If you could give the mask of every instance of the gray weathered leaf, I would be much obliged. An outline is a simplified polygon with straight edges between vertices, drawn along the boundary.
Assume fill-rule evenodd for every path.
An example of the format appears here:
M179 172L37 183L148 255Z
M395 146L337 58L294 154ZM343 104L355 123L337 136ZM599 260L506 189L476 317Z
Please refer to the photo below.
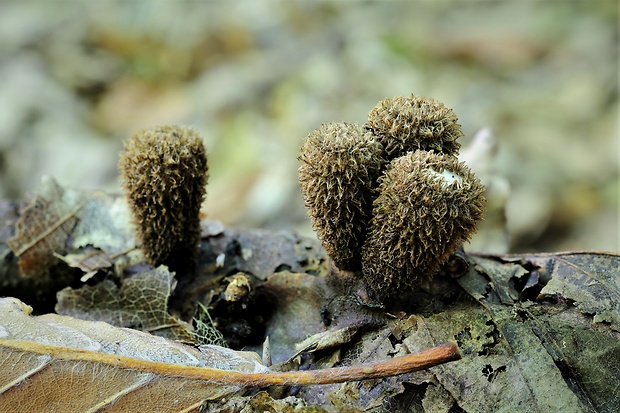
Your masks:
M594 315L591 322L609 324L613 330L620 332L620 258L617 254L607 253L567 253L531 256L532 262L538 263L551 279L542 290L541 294L545 296L553 296L559 294L564 298L574 301L576 306L584 313Z
M582 297L591 310L598 309L599 314L616 312L617 304L607 299L618 295L617 284L609 279L617 268L618 256L613 254L579 253L575 254L543 254L526 256L472 257L473 265L465 276L459 279L459 284L482 305L486 314L479 317L477 323L486 318L485 324L493 329L480 337L492 337L493 341L487 349L476 349L477 354L484 356L477 369L487 375L491 383L485 390L474 385L465 387L473 392L475 403L497 399L495 406L509 407L510 411L518 411L523 405L530 411L581 411L614 412L615 406L620 405L620 392L615 384L620 378L620 335L614 332L613 323L608 323L611 329L596 320L597 311L585 311L578 301L558 299L556 286L561 286L574 297ZM508 297L515 298L516 288L517 282L531 272L540 272L536 277L548 281L538 303L521 296L510 304ZM473 324L460 333L461 337L472 335ZM579 294L575 285L582 285L584 291Z
M129 327L151 332L165 337L189 341L193 341L192 327L172 317L168 312L168 300L176 284L172 273L164 265L160 267L132 275L122 280L120 287L111 280L107 279L93 286L85 285L78 289L66 288L58 292L56 310L57 314L68 315L85 320L102 321L121 327Z

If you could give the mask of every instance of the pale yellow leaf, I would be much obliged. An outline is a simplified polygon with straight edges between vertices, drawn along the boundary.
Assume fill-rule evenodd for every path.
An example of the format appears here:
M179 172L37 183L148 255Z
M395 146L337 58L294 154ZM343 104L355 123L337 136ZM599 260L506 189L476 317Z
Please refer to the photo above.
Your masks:
M15 299L0 298L0 405L5 412L26 412L58 411L63 413L104 411L109 412L181 412L194 410L206 399L217 398L241 389L241 384L220 384L194 378L172 377L175 367L205 368L250 373L267 372L256 353L238 352L215 346L192 347L130 329L118 328L102 322L91 322L53 314L36 317L29 316L29 307ZM159 368L159 374L148 370Z

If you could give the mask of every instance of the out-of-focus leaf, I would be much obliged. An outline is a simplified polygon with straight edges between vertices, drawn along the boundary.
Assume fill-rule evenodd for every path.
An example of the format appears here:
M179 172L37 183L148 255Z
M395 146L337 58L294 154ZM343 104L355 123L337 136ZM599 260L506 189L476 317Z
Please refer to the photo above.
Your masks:
M190 347L133 330L114 327L102 322L90 322L53 314L36 317L29 316L30 308L16 299L0 299L0 407L7 412L61 411L67 413L105 410L111 412L177 412L194 411L207 399L217 398L238 391L243 385L222 384L182 376L182 371L195 367L216 369L226 375L222 370L250 373L268 372L255 353L239 352L215 346Z
M21 213L16 225L16 235L6 241L19 260L20 270L25 277L39 277L47 273L50 266L57 262L57 257L89 246L102 250L110 257L119 255L135 246L131 222L126 203L122 198L113 197L101 192L90 193L63 188L51 178L45 176L32 201ZM69 260L70 265L81 267L74 260L72 256Z
M328 273L328 262L327 257L318 240L301 237L292 231L283 231L273 232L262 230L239 230L226 228L223 232L207 238L212 256L207 258L218 266L222 272L229 274L235 272L243 272L264 280L273 274L282 271L289 271L299 273L324 274Z
M221 221L213 220L202 219L200 224L201 226L201 238L205 238L217 236L223 234L226 228Z
M0 222L4 223L0 227L0 261L5 265L0 265L0 293L4 295L10 295L17 290L21 290L20 286L28 283L32 281L21 276L18 265L10 265L16 261L13 254L6 241L14 236L15 225L19 218L19 208L18 203L12 202L0 201Z
M112 266L112 261L110 256L104 251L97 248L89 247L77 253L69 254L65 256L54 254L59 258L65 262L71 267L79 268L86 273L82 278L82 282L90 278L99 270L109 268Z
M173 276L164 265L154 269L135 274L123 279L120 288L110 280L105 280L93 286L85 285L78 289L66 288L58 292L56 310L57 314L68 315L85 320L102 321L121 327L129 327L149 331L161 336L193 342L193 334L191 326L176 319L168 313L168 300L176 284Z
M76 214L87 202L83 195L75 191L66 191L50 178L44 178L37 194L22 212L16 224L16 235L8 240L7 243L15 255L19 257L19 264L21 272L25 277L38 277L46 274L49 268L56 260L54 254L65 254L67 240L78 220Z
M478 225L478 232L472 237L470 250L498 253L504 253L508 251L510 244L510 240L506 224L506 205L510 196L510 185L507 179L501 171L501 162L499 158L499 147L497 139L490 128L483 128L476 132L469 144L461 149L458 159L467 164L485 186L485 191L484 195L487 201L485 208L484 219Z
M98 191L85 194L88 201L78 213L79 221L72 234L68 247L73 250L91 246L102 250L112 257L123 255L127 251L135 247L135 239L133 233L133 226L127 202L124 198L111 195Z

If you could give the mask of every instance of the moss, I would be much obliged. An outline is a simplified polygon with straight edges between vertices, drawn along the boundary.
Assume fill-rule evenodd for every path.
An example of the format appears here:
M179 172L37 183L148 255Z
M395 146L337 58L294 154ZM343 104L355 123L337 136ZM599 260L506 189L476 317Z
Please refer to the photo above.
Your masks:
M130 205L136 229L137 239L148 261L155 266L165 263L171 270L182 272L193 269L200 240L200 225L199 212L205 193L208 174L206 151L201 137L195 130L176 126L166 125L136 132L126 141L119 162L124 189Z
M371 289L381 298L417 288L431 277L458 247L476 231L476 222L482 218L484 205L484 187L467 166L453 157L426 151L414 151L393 160L379 180L379 194L374 201L371 223L363 250L363 277Z
M456 140L463 135L455 113L450 109L445 107L442 103L429 98L413 96L388 98L379 102L369 113L366 126L385 147L385 157L389 160L402 156L411 151L420 150L432 150L446 154L456 156L461 145Z
M301 150L299 176L303 197L314 227L326 251L331 257L335 265L342 270L355 271L361 269L361 249L370 217L373 199L375 195L374 185L384 163L382 156L383 147L371 134L358 124L329 123L310 133L305 140Z

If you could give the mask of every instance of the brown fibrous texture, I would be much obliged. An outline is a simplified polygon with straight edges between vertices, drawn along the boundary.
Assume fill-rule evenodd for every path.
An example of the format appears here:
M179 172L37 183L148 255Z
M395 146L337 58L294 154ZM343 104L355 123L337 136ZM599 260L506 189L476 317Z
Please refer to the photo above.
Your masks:
M392 296L418 288L432 277L455 250L475 232L477 221L482 218L485 201L483 194L485 188L464 163L459 163L455 157L424 151L414 151L393 160L379 180L379 193L374 201L372 218L363 252L363 277L371 289L380 297Z
M136 238L148 261L155 266L164 264L174 271L181 272L193 269L200 240L200 224L199 211L205 196L208 168L205 146L198 132L188 128L170 125L164 125L134 133L125 143L120 156L119 166L124 188L131 210L136 230Z
M340 270L357 271L361 270L361 249L370 218L372 203L376 193L375 187L378 176L385 162L382 156L383 147L371 134L358 124L338 123L329 123L310 133L303 143L300 156L299 179L305 204L312 221L313 226L326 251Z
M432 150L446 154L456 156L461 146L457 141L463 134L456 115L451 109L447 108L441 103L430 98L413 96L388 98L379 102L369 113L366 126L379 140L383 144L385 151L385 157L389 160L399 157L416 150Z

